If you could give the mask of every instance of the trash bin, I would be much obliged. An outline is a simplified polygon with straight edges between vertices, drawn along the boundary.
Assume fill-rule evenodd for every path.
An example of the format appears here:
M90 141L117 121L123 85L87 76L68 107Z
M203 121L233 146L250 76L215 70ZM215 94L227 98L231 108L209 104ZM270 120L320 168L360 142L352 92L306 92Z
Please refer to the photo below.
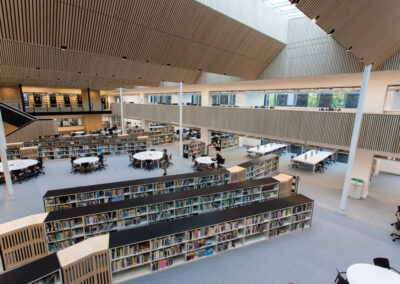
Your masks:
M364 181L360 179L354 178L352 178L350 184L349 197L357 199L361 199L361 196L364 185Z

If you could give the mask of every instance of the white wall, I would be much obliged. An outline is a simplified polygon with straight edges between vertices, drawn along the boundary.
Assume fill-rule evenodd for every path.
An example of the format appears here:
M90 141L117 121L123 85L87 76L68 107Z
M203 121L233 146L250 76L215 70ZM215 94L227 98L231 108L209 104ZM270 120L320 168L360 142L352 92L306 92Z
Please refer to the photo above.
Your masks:
M261 144L261 139L257 139L244 136L240 136L239 138L239 142L240 146L253 146L253 147Z
M243 102L243 106L260 106L264 104L264 94L247 94L243 95L244 99Z
M183 104L186 105L186 103L191 103L191 95L184 95L183 93L182 98ZM171 104L178 103L179 103L179 95L172 95L171 98Z
M400 162L398 161L389 160L385 159L376 159L378 160L376 173L383 172L389 173L397 175L400 175Z
M243 78L226 75L216 74L215 73L203 72L196 82L196 84L211 83L215 83L232 82L244 80Z
M199 2L207 6L252 28L282 42L286 42L288 22L287 18L279 14L272 8L264 4L262 0L196 0Z

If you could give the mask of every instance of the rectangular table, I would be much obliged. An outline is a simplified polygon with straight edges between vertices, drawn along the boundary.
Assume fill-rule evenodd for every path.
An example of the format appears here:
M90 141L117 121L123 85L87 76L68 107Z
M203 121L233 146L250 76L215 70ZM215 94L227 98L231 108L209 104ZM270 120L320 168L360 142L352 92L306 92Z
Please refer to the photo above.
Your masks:
M315 165L319 163L327 158L332 155L333 155L333 152L325 151L313 150L311 150L307 152L297 156L292 159L290 163L292 167L292 162L297 162L305 164L309 164L313 166L313 174L315 171Z
M251 153L255 153L263 155L267 154L279 149L287 147L287 144L277 143L269 143L267 144L254 147L253 147L247 150L247 152Z

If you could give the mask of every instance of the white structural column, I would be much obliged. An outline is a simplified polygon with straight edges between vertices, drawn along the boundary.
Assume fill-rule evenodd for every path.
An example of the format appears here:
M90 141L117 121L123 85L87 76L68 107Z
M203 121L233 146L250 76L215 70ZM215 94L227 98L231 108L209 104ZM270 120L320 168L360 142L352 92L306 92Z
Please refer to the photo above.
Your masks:
M124 136L125 132L124 117L124 110L123 101L122 92L122 88L119 89L120 93L120 109L121 121L121 125L122 133Z
M362 118L366 97L371 68L371 64L364 67L362 82L358 103L357 110L353 127L352 137L351 140L347 165L344 182L341 199L339 211L340 213L344 214L346 207L351 178L355 157L358 141L361 126Z
M7 148L5 134L2 117L1 110L0 112L0 153L1 159L3 166L4 173L6 185L8 196L9 199L13 199L14 195L13 185L11 179L8 163L6 151Z
M212 106L212 99L210 94L208 90L202 90L201 93L201 106Z
M182 90L183 86L182 82L180 82L179 87L179 149L180 157L183 157L183 131L182 122L183 124L182 117L182 110L183 106Z

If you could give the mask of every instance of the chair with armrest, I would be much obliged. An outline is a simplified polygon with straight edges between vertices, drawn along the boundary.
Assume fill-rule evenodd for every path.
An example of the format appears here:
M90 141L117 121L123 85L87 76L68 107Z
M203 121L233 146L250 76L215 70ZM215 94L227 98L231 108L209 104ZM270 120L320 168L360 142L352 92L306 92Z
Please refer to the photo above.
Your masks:
M91 169L90 168L90 164L87 162L83 163L82 162L80 169L82 174L83 172L86 176L86 173L89 173Z
M394 226L397 231L400 232L400 204L397 208L397 211L395 212L395 216L397 219L398 220L390 225L393 226ZM397 240L400 240L400 233L391 233L390 236L395 237L392 240L393 242Z
M172 161L171 163L172 158L172 154L170 154L169 157L168 162L168 166L171 165L173 165Z

